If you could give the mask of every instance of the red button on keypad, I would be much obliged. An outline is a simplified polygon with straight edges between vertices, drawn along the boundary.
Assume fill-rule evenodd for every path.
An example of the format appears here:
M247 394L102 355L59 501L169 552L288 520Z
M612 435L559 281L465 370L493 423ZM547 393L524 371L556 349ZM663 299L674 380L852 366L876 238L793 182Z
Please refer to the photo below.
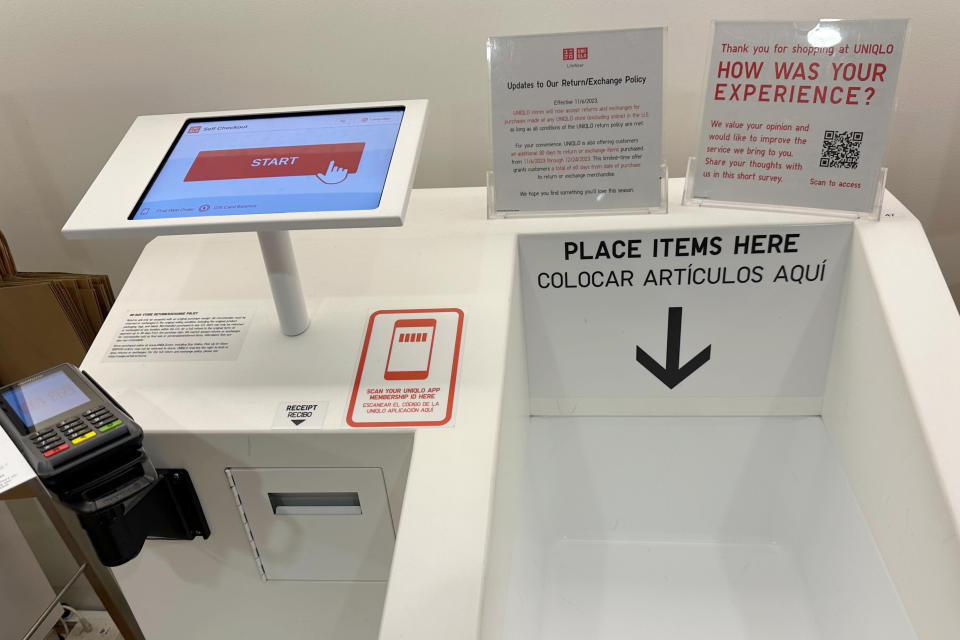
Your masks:
M69 448L69 444L65 443L53 449L45 452L43 455L48 458Z

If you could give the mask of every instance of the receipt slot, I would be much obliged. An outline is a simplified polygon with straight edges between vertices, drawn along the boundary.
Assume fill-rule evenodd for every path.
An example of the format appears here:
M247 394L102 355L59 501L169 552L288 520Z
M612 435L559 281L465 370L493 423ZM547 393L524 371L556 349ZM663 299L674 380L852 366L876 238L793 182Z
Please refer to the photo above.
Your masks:
M198 536L209 537L210 531L189 475L183 469L156 469L142 449L143 431L91 377L69 364L63 364L0 389L0 422L45 486L68 508L76 513L104 566L117 566L134 558L140 551L146 539L190 540Z

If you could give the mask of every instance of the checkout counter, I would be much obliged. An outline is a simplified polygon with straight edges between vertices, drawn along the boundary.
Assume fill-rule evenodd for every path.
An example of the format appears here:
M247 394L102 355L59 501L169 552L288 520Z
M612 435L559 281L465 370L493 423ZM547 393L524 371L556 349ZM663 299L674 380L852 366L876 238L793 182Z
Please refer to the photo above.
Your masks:
M682 180L670 180L670 215L487 220L483 188L414 190L403 228L298 231L292 234L311 323L300 337L281 335L254 236L242 233L159 237L147 245L82 366L143 429L143 447L156 467L188 471L209 526L208 539L147 540L139 556L113 570L147 639L284 637L359 640L702 638L952 640L960 636L960 412L960 320L918 221L888 192L879 222L682 206ZM766 235L808 234L829 256L831 268L820 282L742 297L733 281L702 305L664 293L637 318L624 317L648 289L616 283L577 288L578 273L594 271L597 239L664 237L697 234L726 239L759 232ZM462 309L462 332L449 421L433 427L355 427L354 388L369 321L378 310ZM240 346L225 359L129 361L109 355L131 311L212 308L252 313ZM730 348L745 338L729 308L750 308L755 350ZM567 266L574 281L543 287L544 256ZM317 405L321 413L300 424L282 421L284 405ZM668 333L684 328L672 355Z

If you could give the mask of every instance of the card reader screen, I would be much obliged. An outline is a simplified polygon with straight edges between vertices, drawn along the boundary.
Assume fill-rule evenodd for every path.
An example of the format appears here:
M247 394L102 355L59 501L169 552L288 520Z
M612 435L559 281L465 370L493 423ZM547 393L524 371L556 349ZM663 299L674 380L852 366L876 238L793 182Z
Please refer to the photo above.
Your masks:
M89 401L89 399L77 385L62 371L58 371L22 385L16 385L2 392L3 398L19 417L26 426L31 427L49 418L68 411Z
M402 107L380 109L255 115L229 119L192 119L188 120L130 216L131 220L207 217L213 216L320 211L369 210L379 206L404 111Z

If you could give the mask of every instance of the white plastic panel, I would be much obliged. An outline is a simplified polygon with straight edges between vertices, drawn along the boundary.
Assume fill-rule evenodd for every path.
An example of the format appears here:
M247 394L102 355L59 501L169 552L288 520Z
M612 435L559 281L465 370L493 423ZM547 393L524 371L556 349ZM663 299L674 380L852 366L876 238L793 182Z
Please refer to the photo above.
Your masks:
M960 404L955 400L960 378L960 318L919 222L897 211L877 224L858 224L823 409L823 420L838 448L851 483L920 639L927 640L956 640L960 635L960 492Z
M673 640L916 640L915 636L822 422L817 418L661 418L533 418L526 450L525 510L515 547L504 628L502 640L618 640L622 638L669 638Z
M387 581L395 538L382 471L378 468L321 468L270 468L266 469L230 469L237 493L267 580L346 581Z

